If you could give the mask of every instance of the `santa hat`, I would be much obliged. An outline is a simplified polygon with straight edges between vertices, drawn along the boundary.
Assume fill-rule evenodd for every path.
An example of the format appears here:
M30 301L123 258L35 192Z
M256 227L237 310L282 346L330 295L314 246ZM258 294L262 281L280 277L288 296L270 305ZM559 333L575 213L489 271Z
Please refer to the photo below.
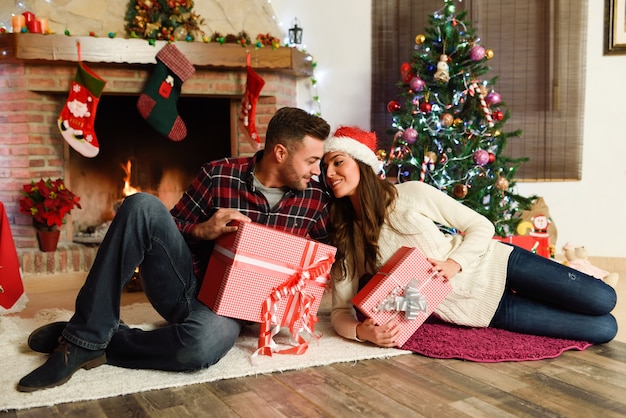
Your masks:
M376 157L377 143L377 138L374 132L365 131L357 127L340 127L335 132L333 136L325 141L324 150L325 153L334 152L342 152L348 154L353 158L370 166L377 175L382 171L382 162Z

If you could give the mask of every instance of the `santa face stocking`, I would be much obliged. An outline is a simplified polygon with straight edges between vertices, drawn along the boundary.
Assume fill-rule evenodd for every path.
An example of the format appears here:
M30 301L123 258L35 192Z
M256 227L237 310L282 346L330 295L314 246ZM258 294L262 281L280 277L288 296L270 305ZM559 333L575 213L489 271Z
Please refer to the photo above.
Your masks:
M174 141L179 141L185 138L187 134L186 126L177 111L177 102L181 92L182 84L196 72L193 66L174 44L168 43L156 55L157 63L156 67L137 103L137 108L144 119L156 130Z
M58 120L58 127L63 137L69 144L73 148L85 157L95 157L99 152L99 146L94 129L94 124L97 107L102 91L107 83L79 60L78 68L70 90L69 95Z

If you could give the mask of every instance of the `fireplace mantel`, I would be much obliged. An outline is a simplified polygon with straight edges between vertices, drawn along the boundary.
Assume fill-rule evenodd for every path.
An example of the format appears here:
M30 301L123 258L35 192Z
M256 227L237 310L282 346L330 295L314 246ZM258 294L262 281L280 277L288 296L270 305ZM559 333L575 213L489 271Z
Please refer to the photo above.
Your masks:
M167 42L157 40L154 46L143 39L112 38L104 37L30 34L26 33L10 34L0 34L0 62L77 62L77 42L81 42L81 61L98 63L156 64L155 55ZM251 57L251 65L255 70L276 71L304 77L311 76L313 71L311 56L294 48L285 47L273 48L268 46L257 48L253 46L245 47L234 44L227 44L178 41L176 45L195 67L219 70L240 70L246 68L246 54L249 50Z

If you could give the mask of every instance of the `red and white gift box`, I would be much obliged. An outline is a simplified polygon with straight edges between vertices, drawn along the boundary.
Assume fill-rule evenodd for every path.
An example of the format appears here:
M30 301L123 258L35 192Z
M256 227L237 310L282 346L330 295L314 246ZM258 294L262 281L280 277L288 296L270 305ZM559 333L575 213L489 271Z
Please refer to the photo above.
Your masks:
M550 243L548 234L536 235L516 235L505 237L496 236L494 239L507 243L512 244L525 249L539 255L547 258L551 258Z
M238 231L223 235L217 239L197 298L219 315L250 321L262 323L261 332L267 346L272 344L270 327L289 327L293 337L303 329L311 333L325 288L329 280L329 273L337 248L253 222L238 223Z
M434 272L432 265L417 248L401 247L388 261L352 299L353 304L365 315L375 320L380 325L398 319L400 331L396 343L400 347L408 340L452 290L452 286L446 281Z

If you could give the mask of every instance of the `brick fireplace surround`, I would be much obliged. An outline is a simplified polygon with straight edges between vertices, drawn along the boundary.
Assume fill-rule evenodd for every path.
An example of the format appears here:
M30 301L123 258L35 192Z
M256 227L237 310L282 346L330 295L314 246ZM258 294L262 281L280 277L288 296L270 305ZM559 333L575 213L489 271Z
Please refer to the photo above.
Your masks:
M97 250L97 245L85 245L72 242L73 231L70 218L63 228L57 252L44 253L39 250L35 233L30 216L19 214L17 202L22 185L37 179L63 177L71 189L68 165L70 150L58 130L56 121L64 104L77 67L76 41L80 41L82 60L101 77L108 81L103 94L140 94L154 67L156 53L165 43L150 46L146 40L27 34L0 34L0 198L6 208L10 226L24 274L32 274L86 271L90 268ZM231 155L249 155L255 150L241 133L237 121L237 115L246 80L246 51L250 52L252 66L266 81L257 108L257 128L262 139L269 119L276 109L285 106L295 106L298 78L312 76L311 57L293 48L246 48L236 45L194 42L178 42L177 46L195 66L197 72L183 84L182 95L230 98Z

